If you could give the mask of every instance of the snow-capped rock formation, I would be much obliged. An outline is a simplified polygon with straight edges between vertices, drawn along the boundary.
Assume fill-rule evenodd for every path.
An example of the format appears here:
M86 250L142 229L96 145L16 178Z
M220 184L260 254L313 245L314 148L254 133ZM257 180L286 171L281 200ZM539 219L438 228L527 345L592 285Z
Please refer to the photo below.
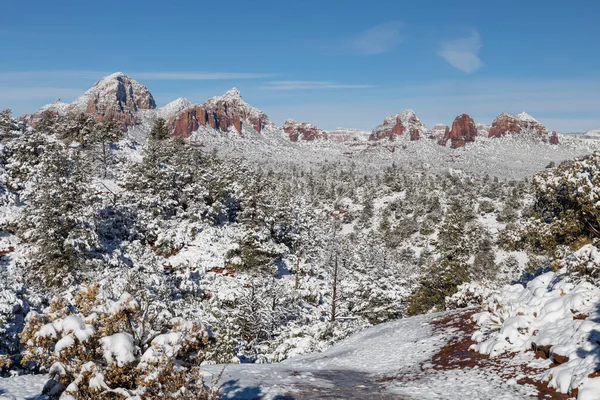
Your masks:
M107 118L113 118L122 122L126 126L134 125L137 121L136 113L140 110L155 109L156 105L153 97L147 87L139 83L121 72L117 72L104 78L99 81L91 88L69 105L67 111L77 113L84 112L92 115L98 120L103 120Z
M287 119L282 127L283 131L289 136L290 141L295 142L299 140L311 141L316 139L327 138L327 132L308 122L304 122L300 123L292 119Z
M113 118L123 123L125 128L135 125L138 121L137 113L142 110L156 109L156 104L152 95L146 87L123 73L117 72L101 79L91 88L71 103L64 103L59 100L42 107L33 114L23 118L34 125L41 117L42 113L48 111L56 115L63 116L70 113L84 113L92 115L96 120L101 121L109 118Z
M585 133L582 137L582 138L589 139L600 139L600 129L595 129L597 130L590 130Z
M444 134L447 127L445 124L437 124L433 126L429 132L429 136L433 138L438 139L442 138Z
M65 116L68 112L69 103L65 103L58 99L54 102L43 106L33 114L28 114L23 116L22 120L29 124L34 125L38 123L44 113L47 112L54 116Z
M364 142L368 140L371 132L358 129L346 128L336 128L331 131L327 131L328 139L333 141L340 142Z
M461 114L455 118L452 124L452 129L446 127L443 137L437 142L441 145L446 146L447 142L451 141L451 148L464 147L467 142L473 142L478 133L478 132L473 119L467 114Z
M418 140L427 133L427 127L417 118L416 113L412 110L405 110L400 113L388 116L383 123L374 128L370 136L369 140L393 139L397 136L401 136L405 134L409 136L411 141Z
M176 115L170 118L168 123L174 135L178 136L187 137L201 126L209 126L214 129L220 131L225 132L233 128L239 133L242 133L244 128L248 125L254 129L257 133L261 133L266 126L274 126L265 113L258 109L247 104L242 98L240 93L237 88L232 88L223 95L214 97L202 104L191 105Z
M277 127L264 112L246 103L237 89L233 87L223 95L214 97L201 104L180 98L158 109L152 95L146 87L125 74L118 72L105 77L70 104L57 101L40 108L35 114L23 116L23 121L35 125L45 110L59 116L80 112L91 114L98 122L110 117L122 122L124 130L142 140L158 118L165 118L172 135L188 137L201 128L209 132L232 132L264 135L266 127L279 138L286 138L293 142L323 139L338 142L355 142L403 139L407 141L416 141L422 138L434 139L445 146L449 140L452 148L463 147L466 143L474 141L476 135L495 138L511 134L530 134L552 144L559 144L558 134L548 130L530 115L524 112L516 115L504 113L497 117L492 125L476 124L466 113L456 118L451 128L441 124L436 125L429 131L412 110L406 110L389 116L370 132L355 129L337 128L332 131L324 130L309 122L300 123L292 119L287 120L282 127ZM582 137L591 138L593 133Z
M477 123L476 121L475 126L476 127L478 136L484 137L488 137L489 135L489 131L491 127L491 125L482 123Z
M488 134L488 137L501 137L510 134L522 134L540 137L545 141L549 140L551 144L558 144L558 135L554 132L549 131L546 127L526 112L522 112L516 115L510 114L505 112L498 116L493 122Z

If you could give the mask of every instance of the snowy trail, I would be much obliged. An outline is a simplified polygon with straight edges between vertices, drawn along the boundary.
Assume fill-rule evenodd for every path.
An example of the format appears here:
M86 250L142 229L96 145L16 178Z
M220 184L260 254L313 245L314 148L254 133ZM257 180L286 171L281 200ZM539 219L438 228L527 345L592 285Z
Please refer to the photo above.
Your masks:
M216 365L204 367L206 372L216 375L225 367L221 381L224 398L239 399L452 399L464 398L486 400L497 399L524 399L537 398L537 390L532 386L517 385L502 378L493 372L476 367L450 370L435 370L430 363L431 359L450 339L459 333L452 327L435 328L429 323L435 319L449 314L432 314L386 323L367 329L352 336L321 353L295 357L278 364L266 364Z
M462 366L456 367L451 365L455 360L450 360L450 368L440 367L439 358L445 349L452 348L458 338L464 337L465 316L472 314L473 310L459 311L418 316L381 324L364 330L344 340L323 352L295 357L278 364L234 364L204 366L207 381L224 370L221 380L223 398L244 400L253 399L278 400L309 399L394 399L398 400L417 399L438 399L501 400L538 398L538 390L532 385L520 385L501 377L494 369L463 361L470 361L470 354L457 362ZM21 399L42 400L38 395L47 377L40 375L0 379L0 400L17 400ZM450 323L439 324L443 319Z
M47 379L46 375L23 375L11 378L0 378L0 400L41 400L47 398L44 396L39 396Z

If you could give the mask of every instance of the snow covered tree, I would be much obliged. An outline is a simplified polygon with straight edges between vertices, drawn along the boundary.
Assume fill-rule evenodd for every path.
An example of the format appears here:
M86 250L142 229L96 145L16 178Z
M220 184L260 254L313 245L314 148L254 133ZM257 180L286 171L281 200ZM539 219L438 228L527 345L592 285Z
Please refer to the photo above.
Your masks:
M156 140L161 141L169 138L170 136L168 127L165 118L158 118L154 124L150 132L150 136L149 136L151 140Z
M63 287L73 282L82 270L90 266L94 257L93 252L98 246L95 230L93 210L90 206L94 198L90 188L89 167L77 151L70 151L57 144L47 146L39 165L32 192L25 198L27 204L21 229L21 237L34 245L34 250L28 257L30 277L48 286Z
M12 121L11 113L11 109L8 109L0 111L0 137L6 136L10 134L10 132L14 129L15 125L13 119Z
M414 315L426 313L432 310L437 311L443 310L445 306L445 299L458 291L458 286L469 280L468 265L459 261L445 259L434 264L424 272L415 291L406 299L408 304L407 311L409 315Z
M46 110L47 111L43 111L39 120L35 125L35 130L40 133L51 135L56 134L57 126L58 128L59 119L57 115L50 111Z
M96 125L96 126L92 133L91 142L99 146L100 153L99 160L103 170L102 174L105 179L106 177L108 168L111 163L110 150L110 145L119 141L123 136L123 132L121 124L117 121L113 119L108 119Z
M42 159L45 149L49 144L47 138L34 130L33 132L27 132L20 137L7 143L4 154L6 158L6 168L8 176L8 183L14 190L24 189L26 184L33 175L39 170L38 166Z
M536 175L533 180L535 201L532 216L524 228L522 234L525 243L529 248L544 252L554 252L557 246L572 246L574 251L587 241L600 239L600 209L598 205L600 181L600 153L596 152L589 156L572 162L564 163L555 168L546 170Z
M56 128L56 134L58 138L67 142L76 142L84 146L86 146L93 142L95 132L97 123L90 114L80 113L78 114L70 114L60 120Z
M178 211L186 209L189 205L187 199L191 197L200 200L200 195L204 192L199 188L195 192L191 186L196 182L200 183L202 168L202 160L197 150L193 148L183 141L177 138L159 141L155 140L149 141L144 148L141 162L131 163L123 179L123 185L131 194L131 200L155 216L161 215L168 217L175 215Z
M468 239L467 223L473 219L472 212L468 209L468 205L462 205L459 201L455 201L448 212L443 224L440 228L438 236L437 249L441 257L450 261L464 261L468 257L470 250L470 243Z

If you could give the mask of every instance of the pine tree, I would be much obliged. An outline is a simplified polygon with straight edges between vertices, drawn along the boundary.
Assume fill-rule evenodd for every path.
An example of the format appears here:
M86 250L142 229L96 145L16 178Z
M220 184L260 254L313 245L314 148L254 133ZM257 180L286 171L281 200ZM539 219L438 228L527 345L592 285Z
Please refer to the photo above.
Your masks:
M59 121L58 117L52 112L48 110L43 111L39 120L35 125L35 130L40 133L45 134L52 135L56 134L57 129Z
M12 120L11 113L12 113L10 109L8 109L0 111L0 136L9 135L10 133L14 128L14 121Z
M56 134L59 139L69 142L76 142L84 146L86 146L94 141L94 133L96 129L97 122L90 115L83 113L71 114L61 120L56 129Z
M21 235L23 239L35 245L33 253L29 257L33 279L41 281L45 286L63 287L76 280L81 270L90 265L93 250L98 246L94 225L93 211L89 206L92 200L89 177L89 168L78 152L69 152L57 144L48 147L42 156L38 174L35 178L35 189L30 197L26 199L27 203ZM41 272L40 277L35 271Z
M99 158L103 171L103 177L106 178L108 167L110 163L110 154L109 149L110 145L119 141L123 136L123 132L121 124L117 121L111 118L110 118L96 125L91 138L92 142L99 145L101 153Z
M165 118L158 118L155 123L150 133L150 139L155 140L161 141L170 138L169 131Z

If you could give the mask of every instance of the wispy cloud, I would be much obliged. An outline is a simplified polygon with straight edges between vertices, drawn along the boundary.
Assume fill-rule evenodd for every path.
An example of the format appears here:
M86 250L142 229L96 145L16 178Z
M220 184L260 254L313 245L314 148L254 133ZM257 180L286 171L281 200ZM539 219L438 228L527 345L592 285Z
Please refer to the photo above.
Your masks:
M391 50L402 41L401 36L401 32L402 24L398 21L394 22L381 23L365 31L351 41L349 47L352 50L358 54L371 55L375 55L385 53Z
M449 41L443 42L440 49L437 54L443 58L454 67L468 74L475 72L483 66L483 63L477 54L482 46L479 34L476 30L473 30L470 36Z
M323 46L323 49L326 53L338 55L376 55L386 53L392 50L403 41L401 33L403 25L397 21L392 21L378 24L355 35L331 42Z
M277 74L265 73L247 73L225 72L133 72L129 74L136 79L159 80L223 80L246 79L253 79L270 78L278 75Z
M283 91L286 90L290 91L295 90L315 90L338 89L361 89L374 87L372 85L350 84L339 83L328 81L293 81L271 81L260 87L261 89L270 90L279 90Z
M135 72L125 72L134 79L143 80L223 80L271 78L278 75L270 73L225 72L181 71ZM47 71L12 71L0 72L0 82L12 82L22 80L64 79L99 79L110 74L112 72L102 71L82 70L78 71L68 70L51 70Z

